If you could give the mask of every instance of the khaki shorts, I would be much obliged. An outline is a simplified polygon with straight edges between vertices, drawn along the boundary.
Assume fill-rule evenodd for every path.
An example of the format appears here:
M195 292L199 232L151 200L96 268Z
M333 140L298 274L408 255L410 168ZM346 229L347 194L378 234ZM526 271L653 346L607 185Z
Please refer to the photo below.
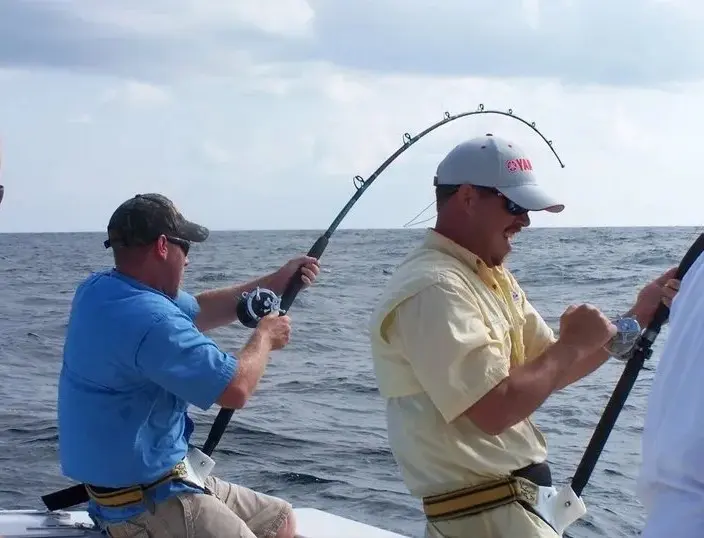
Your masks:
M425 537L432 538L557 538L558 534L538 516L526 510L518 502L492 509L476 515L432 523L428 522L426 526Z
M186 493L180 494L156 505L155 513L145 512L128 521L107 526L107 533L114 538L192 538L199 537L264 538L273 538L292 512L292 506L284 500L253 491L247 488L235 485L211 476L207 478L206 485L214 495Z

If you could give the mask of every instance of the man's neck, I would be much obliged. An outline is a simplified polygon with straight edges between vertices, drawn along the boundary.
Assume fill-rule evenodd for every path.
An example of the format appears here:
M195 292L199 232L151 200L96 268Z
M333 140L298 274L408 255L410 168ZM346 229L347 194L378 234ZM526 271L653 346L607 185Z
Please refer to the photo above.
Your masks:
M141 270L141 268L125 265L115 266L115 270L121 274L126 276L144 285L152 288L163 293L156 278L149 278L145 271Z
M487 254L486 249L482 249L480 244L476 241L475 241L463 234L458 233L455 228L444 226L439 222L432 230L452 241L481 259L486 266L490 268L494 265Z

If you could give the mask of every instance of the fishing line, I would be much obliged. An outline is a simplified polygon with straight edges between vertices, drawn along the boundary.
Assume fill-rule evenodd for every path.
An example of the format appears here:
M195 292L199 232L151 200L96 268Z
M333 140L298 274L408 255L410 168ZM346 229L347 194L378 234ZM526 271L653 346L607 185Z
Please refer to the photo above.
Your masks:
M413 221L422 215L426 211L435 204L435 201L433 201L429 204L414 217L409 221L405 224L402 226L405 228L410 226L413 225ZM429 221L436 217L437 215L433 216L417 223L415 224L421 224Z
M436 215L433 216L418 222L414 223L416 225L424 224L425 223L433 220L438 216ZM405 226L403 227L409 227L407 226L403 225Z
M403 135L403 144L392 154L366 179L359 175L354 177L353 181L356 191L328 228L315 242L307 255L319 259L328 245L329 240L349 211L366 190L391 163L419 140L439 127L463 117L486 114L494 114L518 120L534 131L547 144L562 168L565 167L552 144L536 127L535 122L530 122L514 114L512 108L507 111L485 109L483 104L479 104L476 110L459 113L455 115L445 112L443 119L430 126L415 136L411 136L408 132ZM303 286L300 267L288 284L282 296L278 297L273 291L258 288L249 293L244 293L237 305L237 315L242 324L251 328L255 327L261 318L273 311L286 313ZM211 455L223 435L235 410L222 408L217 415L202 449L206 455Z

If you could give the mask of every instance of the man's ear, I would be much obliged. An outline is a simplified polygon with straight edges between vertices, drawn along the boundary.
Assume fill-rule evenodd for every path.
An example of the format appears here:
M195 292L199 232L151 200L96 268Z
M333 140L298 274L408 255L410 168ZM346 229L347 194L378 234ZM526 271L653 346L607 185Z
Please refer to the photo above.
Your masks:
M160 235L155 242L154 245L155 252L156 252L158 257L164 260L166 260L168 256L168 242L165 235Z
M459 189L457 195L458 200L460 201L465 212L469 211L473 205L476 201L478 193L471 185L462 185Z

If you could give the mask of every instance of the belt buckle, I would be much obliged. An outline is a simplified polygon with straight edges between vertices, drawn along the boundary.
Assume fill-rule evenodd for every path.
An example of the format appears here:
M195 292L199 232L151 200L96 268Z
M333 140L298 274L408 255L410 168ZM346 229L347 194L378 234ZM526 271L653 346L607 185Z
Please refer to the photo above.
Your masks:
M186 463L183 461L179 461L172 470L172 474L177 478L182 479L186 479L188 476L188 469Z
M537 505L539 494L539 486L528 479L518 476L514 476L513 479L515 486L515 493L517 498L526 502L532 505Z

